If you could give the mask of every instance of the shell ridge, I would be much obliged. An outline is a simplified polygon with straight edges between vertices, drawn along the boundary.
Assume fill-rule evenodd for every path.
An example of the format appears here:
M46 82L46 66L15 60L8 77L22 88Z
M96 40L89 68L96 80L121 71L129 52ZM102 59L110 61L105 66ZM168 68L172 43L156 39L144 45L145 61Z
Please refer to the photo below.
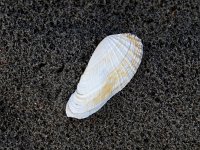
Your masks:
M129 42L129 47L126 54L125 53L124 58L125 58L129 55L126 55L130 52L128 51L131 51L131 44L133 43ZM125 59L123 60L121 61L124 61L125 60L131 67L133 69L131 64L130 64L129 60ZM128 73L128 72L127 71L127 73ZM131 76L130 75L130 77L131 77Z
M113 60L111 54L110 56L111 60L110 58L112 66L115 68L116 68L118 67L114 65ZM113 70L115 71L117 75L117 79L120 79L120 77L116 69ZM122 82L118 80L119 84ZM119 62L119 59L118 60ZM111 72L112 74L112 71Z
M127 45L126 45L119 40L119 39L114 38L110 39L112 40L112 44L114 48L115 47L119 53L119 55L120 53L123 58L124 56L126 53L127 52L122 53L120 50L124 48L125 49L127 49ZM118 43L119 44L121 45L119 49ZM115 52L115 51L114 50L114 52Z
M114 57L118 59L118 62L122 62L121 61L118 57L114 51L113 50L113 54L117 57ZM118 72L117 71L118 79L120 79ZM110 58L112 59L113 58L110 54ZM116 66L112 65L116 68L117 68L117 64ZM116 71L118 70L116 69L115 69ZM112 47L112 49L113 49L113 48Z
M118 49L118 47L115 48L118 50L120 55L121 55L122 59L123 60L120 60L118 66L120 66L123 61L124 58L126 54L121 54L123 53L119 50ZM118 69L116 69L116 71L118 75L120 80L120 85L123 81L121 74L120 74ZM112 52L114 53L117 58L118 58L118 55L114 52L116 51ZM113 45L114 41L113 44L112 42L113 47L117 44ZM117 40L113 38L112 40ZM130 42L130 44L131 44L131 43ZM128 52L128 51L127 50L127 52ZM118 60L119 60L119 59L118 59Z

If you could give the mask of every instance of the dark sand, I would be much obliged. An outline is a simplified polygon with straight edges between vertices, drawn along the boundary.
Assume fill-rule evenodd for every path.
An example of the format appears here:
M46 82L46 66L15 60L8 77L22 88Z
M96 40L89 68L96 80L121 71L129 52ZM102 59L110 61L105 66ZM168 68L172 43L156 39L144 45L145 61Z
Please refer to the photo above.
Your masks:
M106 4L98 1L84 2L69 2L46 0L39 2L24 0L0 0L0 127L0 148L28 150L35 149L121 149L167 149L196 150L200 148L200 30L200 0L185 1L173 0L169 1L159 0L153 2L148 0L135 2L123 1L115 3L105 0ZM65 106L67 101L76 88L77 83L98 43L107 35L125 32L132 32L142 39L144 46L144 56L140 67L131 82L120 92L111 99L99 112L84 120L79 120L67 118L65 112Z

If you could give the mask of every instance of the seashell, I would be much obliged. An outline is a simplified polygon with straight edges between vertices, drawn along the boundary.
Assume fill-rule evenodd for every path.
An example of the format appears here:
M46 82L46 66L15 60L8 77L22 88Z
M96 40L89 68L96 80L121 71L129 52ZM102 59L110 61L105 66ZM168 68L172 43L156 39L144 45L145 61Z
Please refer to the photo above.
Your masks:
M134 35L129 33L125 33L123 34L117 34L108 36L101 41L94 52L82 76L81 77L76 90L71 96L66 106L66 113L68 117L74 117L72 118L82 119L87 117L98 111L108 100L118 92L122 90L130 81L136 72L141 62L142 57L143 53L143 47L140 39Z

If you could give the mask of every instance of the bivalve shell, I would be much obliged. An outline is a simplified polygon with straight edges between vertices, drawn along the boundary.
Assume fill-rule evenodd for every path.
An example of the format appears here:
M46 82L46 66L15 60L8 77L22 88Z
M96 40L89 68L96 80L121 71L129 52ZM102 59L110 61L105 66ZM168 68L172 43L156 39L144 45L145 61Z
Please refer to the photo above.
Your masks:
M71 117L81 119L85 118L91 115L97 111L113 96L118 92L122 90L130 81L136 72L141 62L142 57L143 53L143 47L140 39L134 35L129 33L122 34L117 34L108 36L102 40L95 50L82 76L81 77L76 90L71 96L67 104L66 109L66 113L68 117Z

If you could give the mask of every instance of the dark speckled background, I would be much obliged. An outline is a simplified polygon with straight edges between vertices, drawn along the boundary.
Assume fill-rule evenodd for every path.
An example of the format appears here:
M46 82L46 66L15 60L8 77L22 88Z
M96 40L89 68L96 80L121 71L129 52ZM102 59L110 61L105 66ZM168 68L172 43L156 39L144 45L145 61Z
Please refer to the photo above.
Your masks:
M99 1L81 1L43 0L39 1L27 0L0 0L0 149L18 149L22 150L41 149L128 149L165 149L198 150L200 146L200 23L200 0L174 0L169 1L161 0L126 0L122 0L115 2L109 0ZM68 119L65 114L65 106L68 99L75 89L80 77L84 70L97 44L107 35L124 32L132 32L142 39L144 46L144 56L140 67L131 82L120 92L113 97L99 112L84 120Z

